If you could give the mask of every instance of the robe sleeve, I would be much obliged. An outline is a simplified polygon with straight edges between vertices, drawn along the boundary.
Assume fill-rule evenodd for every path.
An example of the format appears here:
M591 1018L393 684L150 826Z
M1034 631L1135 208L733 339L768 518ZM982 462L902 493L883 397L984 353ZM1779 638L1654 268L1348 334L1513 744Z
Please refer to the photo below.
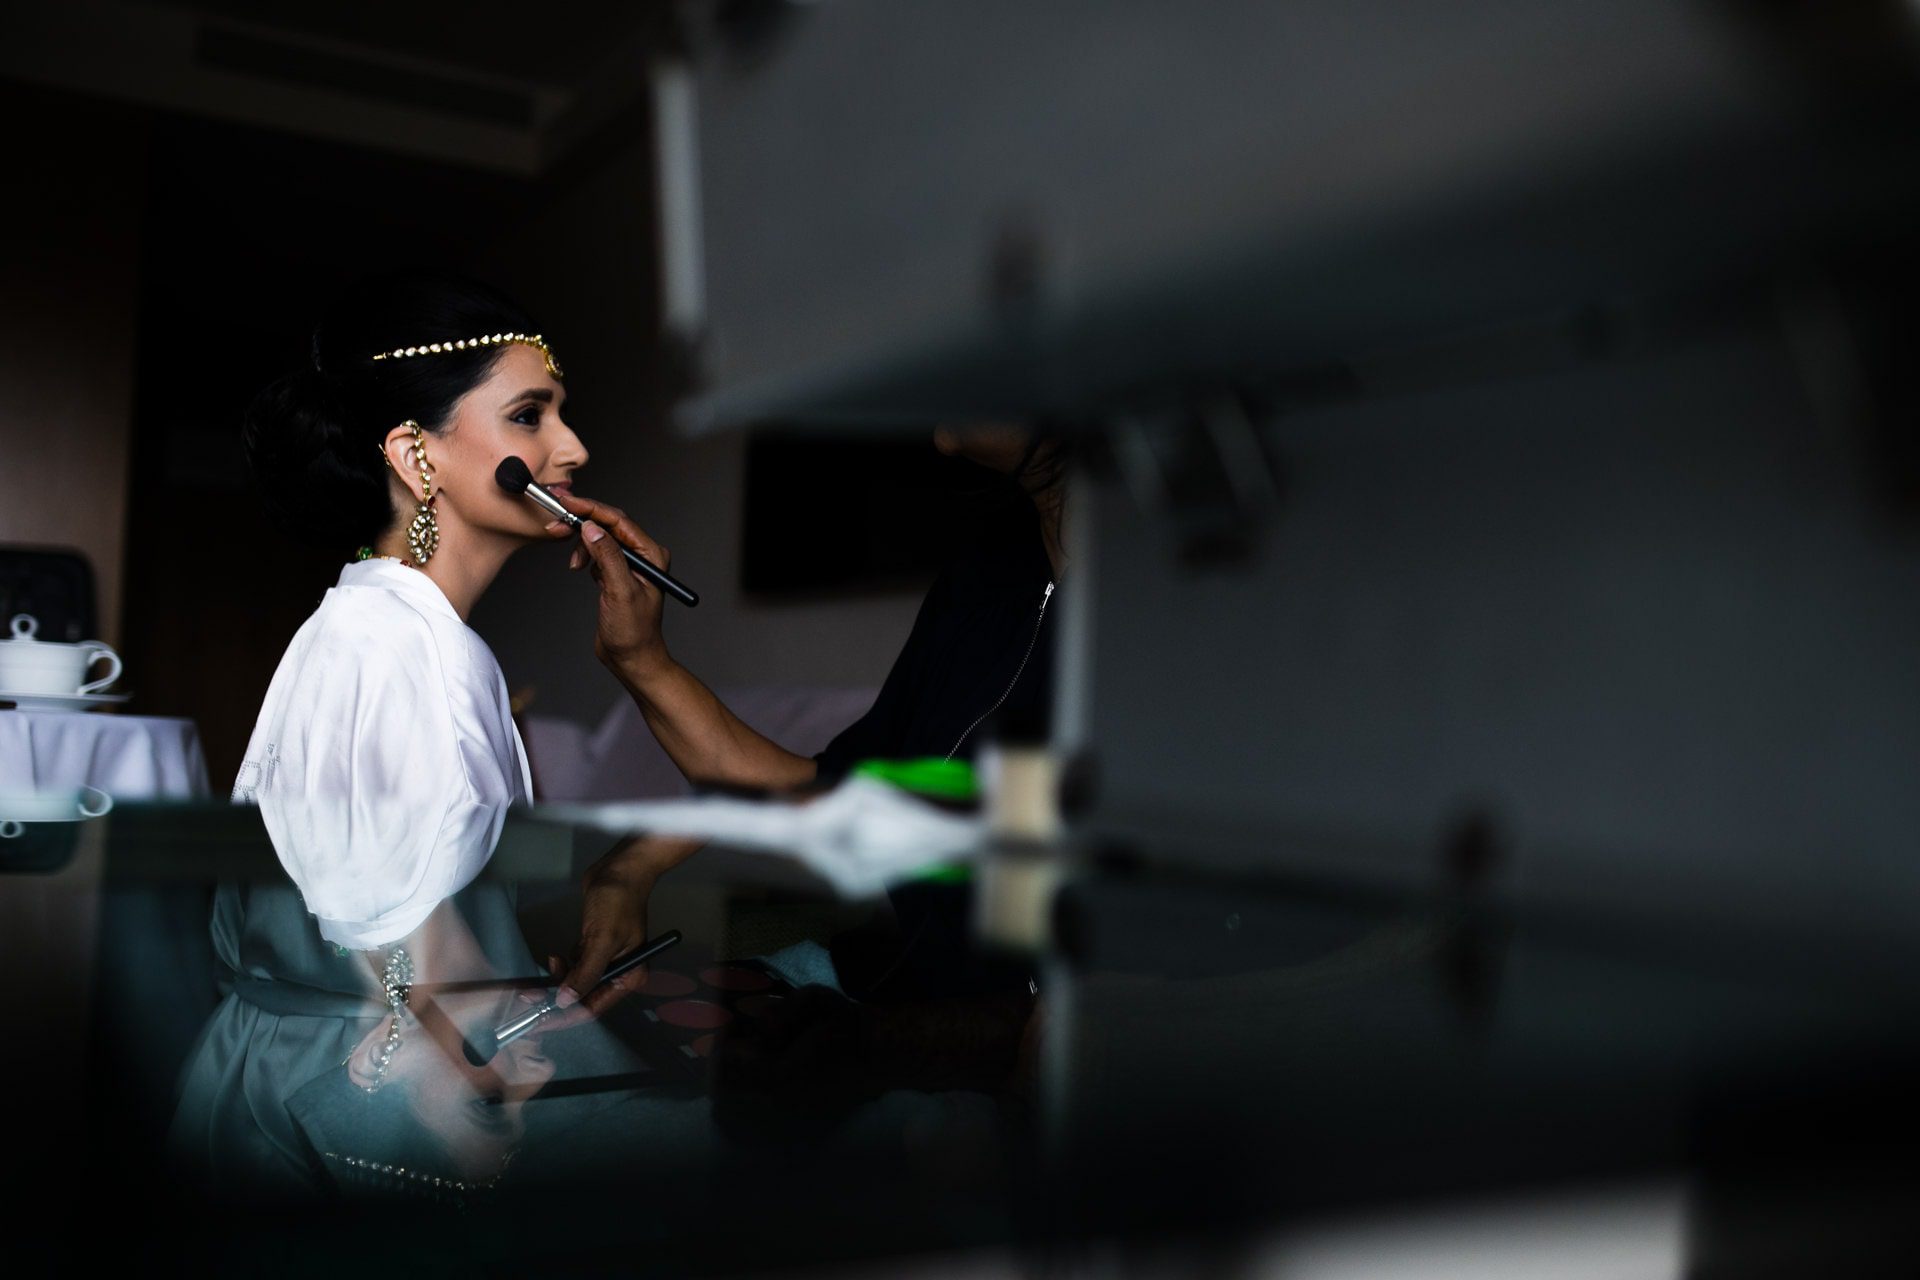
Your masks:
M327 940L356 950L383 947L409 935L443 901L473 881L490 856L513 795L511 754L486 708L487 693L460 636L450 637L402 601L376 598L366 607L317 613L290 648L274 681L248 753L253 792L281 863L298 887Z

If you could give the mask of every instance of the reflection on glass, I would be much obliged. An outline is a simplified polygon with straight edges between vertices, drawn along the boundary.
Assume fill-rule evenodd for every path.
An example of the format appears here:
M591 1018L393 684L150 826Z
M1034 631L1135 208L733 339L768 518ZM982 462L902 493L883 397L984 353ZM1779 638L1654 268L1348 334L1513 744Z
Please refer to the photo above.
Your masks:
M531 777L496 662L429 577L396 561L351 563L292 641L267 694L234 789L235 801L256 804L291 886L221 884L216 895L212 930L225 993L187 1065L170 1143L184 1172L218 1195L269 1198L346 1185L457 1194L496 1183L524 1134L521 1108L554 1074L535 1034L481 1068L467 1062L462 1044L509 1016L523 998L545 999L540 970L524 943L507 889L475 880L493 852L509 805L531 799Z
M15 785L0 785L0 874L53 874L69 864L77 849L78 825L108 814L114 805L111 795L94 786L37 789Z
M418 926L384 946L363 950L328 941L299 887L224 884L216 891L213 934L226 992L189 1061L171 1135L175 1157L214 1194L250 1197L300 1194L333 1183L360 1184L374 1166L416 1173L433 1190L490 1184L499 1176L524 1133L520 1109L554 1074L538 1032L512 1043L484 1068L469 1063L463 1045L546 994L520 933L509 891L496 883L478 883L446 899ZM596 1035L598 1028L580 1027L572 1035Z

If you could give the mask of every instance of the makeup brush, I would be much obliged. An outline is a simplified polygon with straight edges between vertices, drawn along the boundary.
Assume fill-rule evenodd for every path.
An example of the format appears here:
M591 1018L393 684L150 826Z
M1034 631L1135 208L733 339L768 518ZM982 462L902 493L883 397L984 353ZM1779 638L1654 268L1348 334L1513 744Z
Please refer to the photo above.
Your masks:
M498 464L495 474L496 481L502 489L510 493L527 497L549 514L578 530L586 521L566 509L552 493L534 480L525 462L516 456L509 455ZM663 592L691 608L698 605L698 594L624 545L614 543L634 570Z
M463 1050L467 1060L475 1066L485 1066L504 1045L532 1030L540 1021L558 1009L553 998L549 998L526 1013L495 1028L486 1043L477 1045L470 1041L464 1043ZM636 950L608 967L593 989L597 990L611 981L678 943L683 935L677 930L673 930L645 943Z

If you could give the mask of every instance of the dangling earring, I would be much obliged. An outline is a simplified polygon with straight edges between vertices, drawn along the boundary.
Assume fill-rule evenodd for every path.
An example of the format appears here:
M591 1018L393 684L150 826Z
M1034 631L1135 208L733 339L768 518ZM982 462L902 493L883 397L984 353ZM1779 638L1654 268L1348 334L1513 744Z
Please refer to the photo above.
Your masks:
M413 434L416 459L423 483L423 498L407 531L407 539L410 551L417 565L424 567L438 548L439 532L434 510L435 497L432 484L432 474L425 446L423 429L417 422L409 420L402 425L410 427Z
M372 1082L361 1087L368 1095L377 1092L381 1087L400 1042L402 1025L414 976L412 960L403 945L395 948L382 971L382 989L391 1017L386 1037L380 1049L375 1052L372 1067Z

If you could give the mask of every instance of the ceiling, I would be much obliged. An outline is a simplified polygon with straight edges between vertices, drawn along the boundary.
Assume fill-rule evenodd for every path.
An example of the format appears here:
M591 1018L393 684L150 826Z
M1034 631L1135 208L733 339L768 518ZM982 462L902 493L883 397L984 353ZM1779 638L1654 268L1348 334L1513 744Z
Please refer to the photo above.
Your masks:
M185 13L406 56L482 75L566 90L579 90L601 67L609 52L626 44L665 7L661 0L567 0L563 3L541 5L519 0L467 0L459 5L404 3L379 0L196 0L188 5L166 0L132 0L142 7Z
M36 4L0 4L0 77L123 102L521 177L547 175L615 128L632 129L644 108L651 72L673 13L670 0L572 0L550 5L473 0L460 4L400 4L371 0L191 0L43 0Z

